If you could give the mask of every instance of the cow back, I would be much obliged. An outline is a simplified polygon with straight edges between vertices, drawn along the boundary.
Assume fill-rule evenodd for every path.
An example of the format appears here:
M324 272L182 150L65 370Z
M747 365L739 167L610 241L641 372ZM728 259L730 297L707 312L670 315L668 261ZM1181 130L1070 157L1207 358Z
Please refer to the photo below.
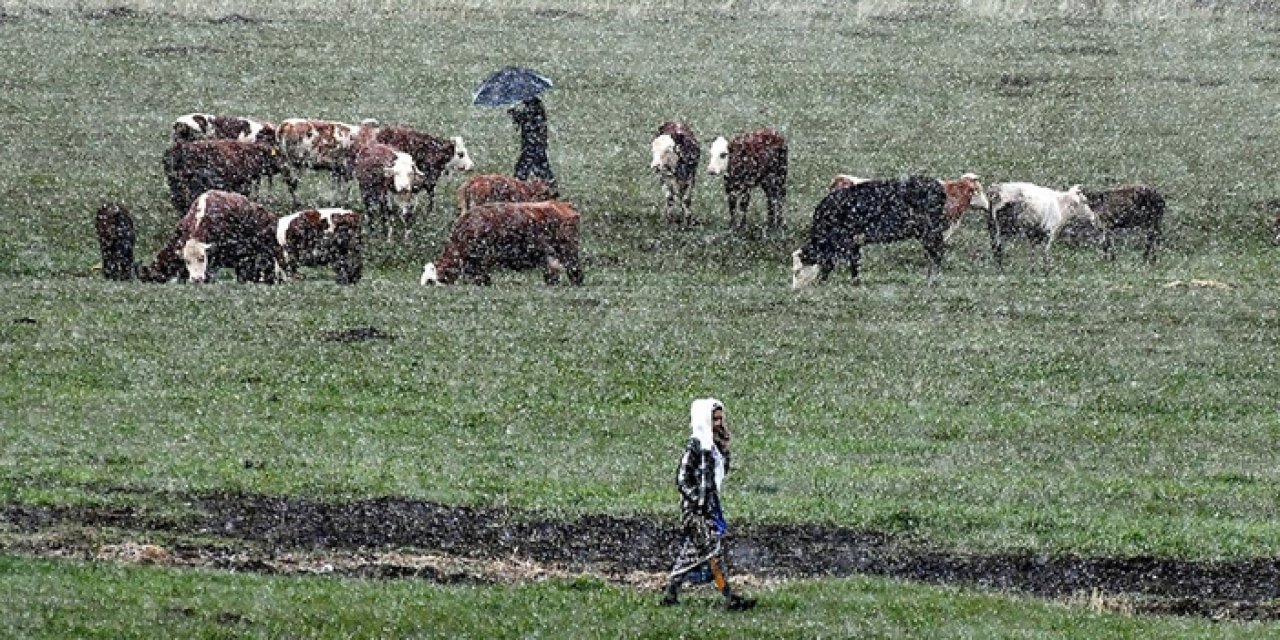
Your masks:
M737 135L729 142L729 156L726 177L732 181L741 181L751 184L770 179L785 179L788 167L788 147L784 137L772 128Z

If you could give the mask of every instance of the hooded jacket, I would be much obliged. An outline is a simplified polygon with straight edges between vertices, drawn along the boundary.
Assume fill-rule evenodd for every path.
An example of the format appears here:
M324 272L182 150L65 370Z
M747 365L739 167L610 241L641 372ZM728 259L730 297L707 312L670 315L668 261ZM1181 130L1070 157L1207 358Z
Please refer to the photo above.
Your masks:
M677 476L677 485L682 496L681 509L716 519L720 529L724 530L719 495L728 466L728 457L716 446L712 422L712 413L717 409L723 410L723 404L713 397L694 400L690 409L690 426L691 434L682 457Z

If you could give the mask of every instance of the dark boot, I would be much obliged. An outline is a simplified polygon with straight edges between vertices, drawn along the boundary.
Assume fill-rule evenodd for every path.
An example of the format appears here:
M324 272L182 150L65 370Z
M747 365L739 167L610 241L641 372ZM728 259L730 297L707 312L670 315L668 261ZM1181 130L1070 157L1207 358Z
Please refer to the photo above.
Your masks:
M681 585L680 580L673 578L667 585L660 603L661 606L669 606L677 604Z
M754 607L757 603L756 598L749 598L730 593L726 595L726 599L725 606L728 611L745 611Z

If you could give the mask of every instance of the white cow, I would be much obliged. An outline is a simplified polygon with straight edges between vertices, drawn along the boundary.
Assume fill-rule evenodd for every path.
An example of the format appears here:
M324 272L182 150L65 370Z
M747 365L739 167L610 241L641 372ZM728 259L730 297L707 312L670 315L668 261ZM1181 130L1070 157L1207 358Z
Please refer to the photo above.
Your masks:
M998 266L1003 267L1003 238L1021 232L1033 243L1044 242L1043 262L1046 273L1051 267L1051 246L1063 227L1074 218L1081 218L1097 228L1099 221L1078 184L1065 191L1058 191L1026 182L995 183L989 190L991 210L988 220L993 253Z

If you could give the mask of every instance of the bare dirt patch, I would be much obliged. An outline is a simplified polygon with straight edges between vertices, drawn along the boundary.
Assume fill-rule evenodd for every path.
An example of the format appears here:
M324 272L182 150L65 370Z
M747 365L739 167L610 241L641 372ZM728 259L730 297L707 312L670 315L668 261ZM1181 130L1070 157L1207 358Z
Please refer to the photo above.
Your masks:
M394 498L335 503L256 495L212 494L195 496L165 496L166 501L191 506L190 516L156 516L136 507L42 507L15 505L0 507L0 550L38 555L285 574L329 573L374 578L417 578L443 583L492 583L590 576L624 585L654 589L660 583L678 541L675 523L650 518L591 515L567 522L523 511L456 506ZM952 584L1028 594L1108 610L1237 619L1280 619L1280 559L1264 558L1203 563L1151 557L1118 558L1021 554L972 554L931 547L881 533L817 525L745 525L733 530L728 548L736 579L755 586L786 580L867 574L937 584Z

